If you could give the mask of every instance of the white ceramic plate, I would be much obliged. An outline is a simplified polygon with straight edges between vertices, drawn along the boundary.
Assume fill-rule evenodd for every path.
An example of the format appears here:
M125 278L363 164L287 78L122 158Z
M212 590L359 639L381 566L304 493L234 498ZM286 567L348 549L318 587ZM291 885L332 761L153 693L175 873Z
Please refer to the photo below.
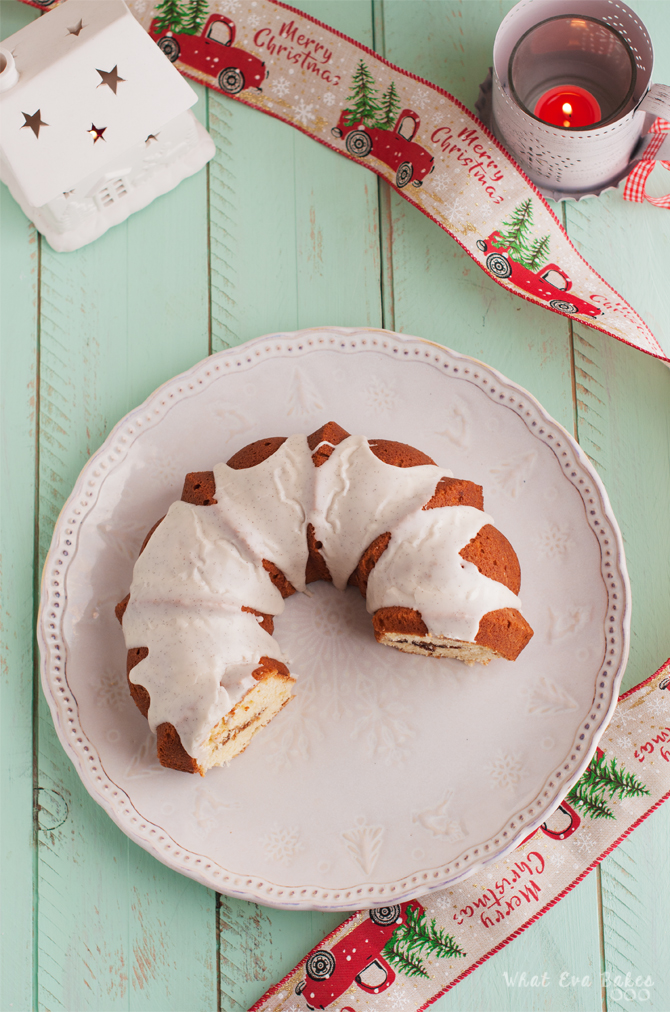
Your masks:
M529 394L487 366L438 346L384 331L322 329L265 337L208 359L164 386L121 421L83 471L57 524L44 572L39 630L43 683L59 736L89 792L131 838L168 865L216 890L275 906L342 910L406 899L459 880L506 853L544 820L583 771L613 710L627 655L630 597L621 538L603 486L578 446ZM376 644L362 598L354 588L342 593L323 583L289 600L275 632L298 677L295 699L231 766L210 771L204 779L161 768L155 759L155 740L127 693L124 640L112 609L128 591L134 562L146 532L180 494L185 471L210 469L252 440L313 430L331 418L355 434L399 439L425 450L441 465L484 486L485 507L516 548L522 567L521 599L535 635L516 663L499 660L471 669L455 661L410 656Z

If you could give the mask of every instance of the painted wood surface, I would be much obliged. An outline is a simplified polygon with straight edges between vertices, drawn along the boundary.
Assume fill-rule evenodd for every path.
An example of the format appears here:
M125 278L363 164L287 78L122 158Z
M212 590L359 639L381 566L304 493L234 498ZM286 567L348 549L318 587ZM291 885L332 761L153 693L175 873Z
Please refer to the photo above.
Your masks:
M580 441L604 479L625 538L634 598L632 646L625 688L652 673L670 654L670 529L670 369L602 335L520 301L490 281L449 238L375 177L287 126L199 88L198 114L216 141L217 156L207 169L77 254L56 254L38 238L3 186L0 194L2 278L2 623L2 938L1 1009L243 1011L343 918L333 915L277 911L218 896L162 866L125 838L87 794L58 742L37 679L32 635L40 573L56 517L80 469L117 420L165 380L208 354L269 331L325 324L384 326L425 337L483 359L529 389ZM559 905L433 1006L442 1011L670 1009L670 870L670 810L661 809ZM488 66L496 28L511 4L487 0L312 0L295 5L375 49L401 66L445 87L471 109ZM558 210L579 250L641 313L655 332L669 339L670 215L657 209L624 204L618 192ZM633 5L650 29L656 52L655 80L670 81L670 1L637 0ZM0 38L39 15L14 0L2 0ZM648 1001L617 990L615 977L651 977ZM525 970L528 979L546 972L552 984L542 989L507 984ZM562 972L580 984L561 988Z

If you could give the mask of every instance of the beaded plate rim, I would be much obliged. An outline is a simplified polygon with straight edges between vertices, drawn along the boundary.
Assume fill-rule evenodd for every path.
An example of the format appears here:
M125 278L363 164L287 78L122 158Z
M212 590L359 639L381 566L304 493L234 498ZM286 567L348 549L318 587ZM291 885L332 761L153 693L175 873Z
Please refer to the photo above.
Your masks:
M219 892L278 908L342 911L406 900L452 885L508 854L547 819L585 770L614 711L628 655L630 635L630 590L622 538L604 486L590 461L572 437L528 392L487 364L424 339L376 329L322 327L294 332L273 333L211 356L165 383L120 421L84 467L57 521L43 571L37 633L41 659L42 684L60 740L87 790L129 838L170 867ZM601 548L601 576L607 593L606 654L600 666L591 711L578 730L563 762L546 780L533 802L514 814L496 836L474 848L465 849L453 862L389 883L335 889L306 884L297 888L234 874L204 855L180 846L163 828L143 818L126 792L108 777L94 744L87 737L80 724L77 701L67 682L67 643L63 633L64 603L60 594L68 570L76 556L77 531L96 502L106 477L121 461L138 435L158 423L176 401L188 397L231 372L250 368L264 358L280 355L297 358L321 349L349 354L371 351L409 359L422 359L460 380L475 384L494 402L514 411L532 434L554 452L564 476L581 495L588 524Z

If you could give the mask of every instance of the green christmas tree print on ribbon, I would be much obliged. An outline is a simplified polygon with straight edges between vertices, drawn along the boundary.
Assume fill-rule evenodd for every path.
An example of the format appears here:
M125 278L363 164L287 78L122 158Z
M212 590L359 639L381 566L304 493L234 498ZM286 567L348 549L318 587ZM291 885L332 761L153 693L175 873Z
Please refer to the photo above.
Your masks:
M188 6L184 8L180 30L186 34L199 34L204 26L209 12L209 5L208 0L190 0Z
M155 15L157 19L156 28L157 32L171 31L184 34L199 34L204 26L209 13L209 0L189 0L182 4L181 0L163 0L155 6Z
M182 19L182 9L180 0L162 0L156 6L155 10L156 24L156 29L160 32L168 30L179 31Z
M382 97L381 104L381 115L376 125L383 129L392 129L395 124L396 119L400 106L400 99L397 91L395 87L395 83L392 81Z
M538 271L548 259L550 240L549 234L531 242L531 231L533 223L533 199L529 197L516 206L511 216L504 221L499 233L499 238L493 241L493 245L499 248L506 248L516 261L531 271Z
M382 951L383 956L391 966L407 976L430 978L421 957L428 956L443 958L465 957L467 954L444 929L438 927L434 918L428 925L425 910L410 906L407 910L406 921L398 926Z
M361 59L354 73L348 101L350 104L347 110L347 125L360 122L370 126L376 125L378 115L382 109L377 100L378 90L375 86L374 78L365 62Z
M346 125L350 126L355 123L363 123L370 128L389 130L394 127L401 103L394 81L392 81L379 100L379 90L375 85L374 78L365 61L360 60L353 75L346 113Z
M624 767L618 767L616 758L613 757L608 765L604 751L598 749L586 772L569 792L566 799L575 809L593 819L613 819L616 817L604 799L607 792L612 800L616 795L620 799L638 797L651 794L649 790L633 773L627 772Z

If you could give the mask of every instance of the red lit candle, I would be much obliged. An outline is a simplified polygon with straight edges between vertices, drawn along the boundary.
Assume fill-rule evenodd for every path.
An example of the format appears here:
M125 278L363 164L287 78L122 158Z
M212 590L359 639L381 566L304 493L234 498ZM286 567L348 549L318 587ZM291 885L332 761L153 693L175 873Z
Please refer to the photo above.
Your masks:
M548 90L539 100L536 105L534 111L535 116L549 124L567 129L584 128L599 122L602 117L600 106L592 94L585 89L575 85L562 85Z

